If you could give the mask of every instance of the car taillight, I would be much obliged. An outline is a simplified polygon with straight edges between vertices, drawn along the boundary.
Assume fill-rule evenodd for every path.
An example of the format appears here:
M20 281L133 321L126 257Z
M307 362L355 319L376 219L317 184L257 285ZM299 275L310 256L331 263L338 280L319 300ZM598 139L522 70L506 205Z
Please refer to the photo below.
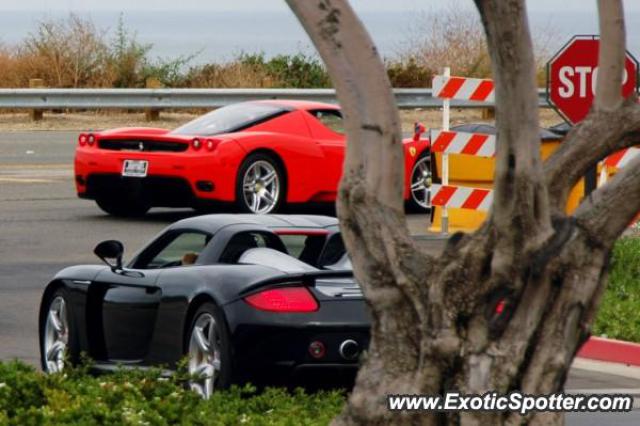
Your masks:
M87 142L87 135L83 134L80 134L78 138L78 142L80 146L85 146Z
M91 134L90 133L87 137L87 143L90 147L91 146L95 143L96 137L95 139L95 135Z
M256 309L273 312L292 313L313 312L318 310L318 303L308 289L304 287L284 287L269 289L253 294L244 298L245 302Z
M201 140L196 138L192 140L192 146L194 150L198 150L202 147L202 143Z
M220 141L219 140L207 139L205 145L208 151L212 151L216 148Z

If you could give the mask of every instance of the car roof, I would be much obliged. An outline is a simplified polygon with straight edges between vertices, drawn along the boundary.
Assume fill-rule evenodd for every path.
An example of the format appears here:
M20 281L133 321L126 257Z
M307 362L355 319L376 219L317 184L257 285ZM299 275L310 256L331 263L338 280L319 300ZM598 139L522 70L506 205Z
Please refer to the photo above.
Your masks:
M209 215L197 216L181 220L171 225L169 229L173 230L180 229L195 229L214 234L224 227L232 225L257 225L275 229L292 229L309 228L313 229L334 227L338 225L338 220L334 217L317 215L267 215L245 214L211 214Z
M299 100L276 99L272 100L267 100L249 101L255 103L265 103L278 106L289 109L304 110L327 109L338 110L340 109L338 105L328 103L311 101Z

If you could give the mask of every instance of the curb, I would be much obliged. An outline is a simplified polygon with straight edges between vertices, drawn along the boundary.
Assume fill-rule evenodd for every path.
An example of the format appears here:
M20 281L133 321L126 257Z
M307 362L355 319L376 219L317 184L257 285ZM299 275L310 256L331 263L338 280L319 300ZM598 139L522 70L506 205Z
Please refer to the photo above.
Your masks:
M640 366L640 344L618 340L599 337L591 337L580 349L576 356L578 357L615 363L627 364L628 365Z

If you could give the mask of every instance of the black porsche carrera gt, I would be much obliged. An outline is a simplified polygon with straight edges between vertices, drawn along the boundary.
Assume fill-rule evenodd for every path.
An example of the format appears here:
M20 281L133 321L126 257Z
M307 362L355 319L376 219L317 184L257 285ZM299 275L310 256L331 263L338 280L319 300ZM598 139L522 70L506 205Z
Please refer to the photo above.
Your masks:
M360 289L353 280L351 269L335 218L316 216L207 215L182 220L170 226L144 248L124 267L122 261L123 245L116 241L104 241L94 251L108 266L75 266L60 271L44 290L39 317L42 367L47 373L63 370L66 361L77 363L81 352L88 353L99 370L109 370L116 366L137 367L164 365L171 369L185 355L194 378L191 387L206 398L213 390L244 381L279 383L320 371L323 377L335 372L342 378L355 374L360 353L368 345L369 319Z

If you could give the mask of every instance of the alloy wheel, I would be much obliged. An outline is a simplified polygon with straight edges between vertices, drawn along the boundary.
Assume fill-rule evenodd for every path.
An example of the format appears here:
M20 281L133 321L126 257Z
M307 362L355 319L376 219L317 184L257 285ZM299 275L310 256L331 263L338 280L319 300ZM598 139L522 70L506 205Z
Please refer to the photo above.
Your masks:
M270 212L277 206L280 194L280 180L275 166L267 161L260 160L251 164L244 174L242 183L243 187L243 194L245 203L251 212L259 214L265 214Z
M411 177L411 195L414 202L421 207L426 209L431 207L430 192L431 181L430 162L429 157L425 156L417 160L414 166Z
M53 299L50 305L46 320L45 330L44 347L46 372L55 373L63 370L68 346L69 338L68 315L65 301L63 297L58 296Z
M207 312L199 316L192 329L189 345L189 355L188 370L191 377L190 388L206 399L210 398L215 387L216 380L220 374L221 366L221 361L220 338L217 331L217 325L213 316Z

